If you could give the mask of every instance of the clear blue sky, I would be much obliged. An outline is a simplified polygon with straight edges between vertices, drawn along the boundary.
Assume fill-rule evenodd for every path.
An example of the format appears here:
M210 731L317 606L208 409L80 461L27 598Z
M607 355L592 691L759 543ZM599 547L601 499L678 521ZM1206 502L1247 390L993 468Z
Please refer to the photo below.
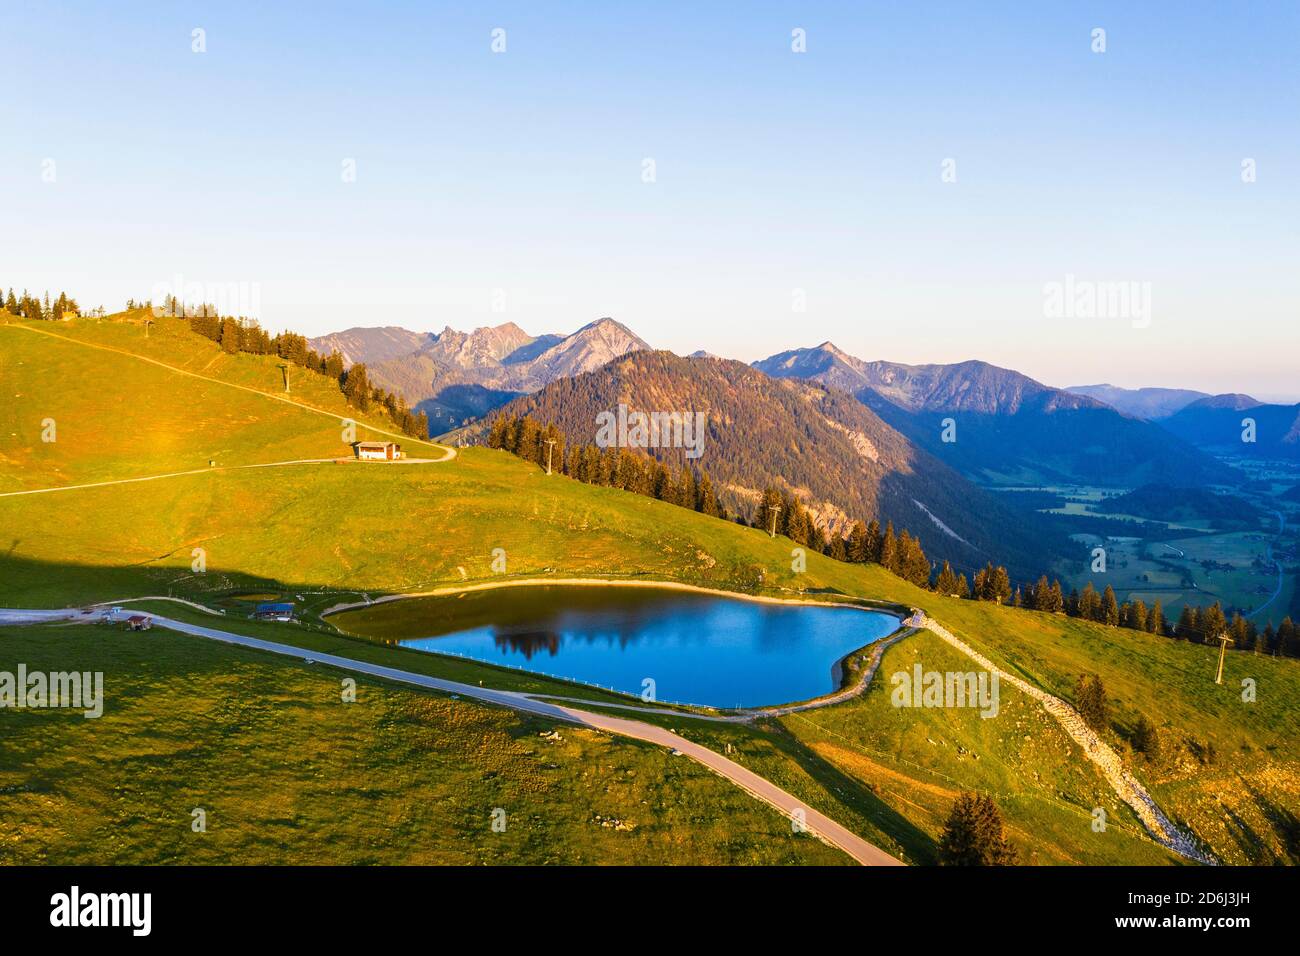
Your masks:
M1105 381L1293 395L1300 392L1300 9L1296 3L750 4L474 4L470 10L422 4L310 3L290 10L249 3L9 3L0 8L3 148L0 152L0 284L68 292L114 308L171 281L256 284L263 324L315 334L355 324L466 328L512 320L532 332L569 331L599 316L615 316L656 346L749 359L829 339L856 356L914 362L985 359L1060 385ZM1065 279L1150 282L1152 319L1145 329L1124 318L1047 318L1044 284ZM791 53L791 29L806 29L807 53ZM191 53L193 28L206 30L207 53ZM1106 29L1107 52L1091 52L1093 27ZM492 54L490 32L506 29L506 53ZM1241 160L1256 160L1257 182L1241 182ZM955 159L957 182L941 182L941 162ZM657 182L642 183L643 159L655 160ZM342 162L356 160L356 182L342 183ZM793 289L805 290L806 312L792 311ZM43 182L44 160L54 159L55 182ZM492 311L496 289L504 291L505 313Z

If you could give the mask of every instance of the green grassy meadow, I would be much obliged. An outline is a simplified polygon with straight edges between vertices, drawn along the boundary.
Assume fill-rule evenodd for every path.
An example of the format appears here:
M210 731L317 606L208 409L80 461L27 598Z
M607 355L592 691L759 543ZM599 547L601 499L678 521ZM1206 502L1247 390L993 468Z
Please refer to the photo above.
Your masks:
M0 716L0 864L672 864L844 864L849 858L808 835L794 833L788 819L693 762L659 748L575 727L357 677L357 702L342 703L340 672L285 664L257 651L222 646L156 629L141 635L104 625L45 626L0 629L0 671L75 669L104 672L105 715L95 720L67 710L11 711ZM206 812L206 833L191 830L195 807ZM505 832L493 832L492 813L505 810Z
M175 595L230 609L227 621L162 605L162 613L415 669L459 680L603 699L597 692L455 659L348 640L314 616L336 604L386 594L498 580L571 577L670 580L747 593L876 599L920 606L998 664L1069 700L1080 673L1101 674L1114 705L1112 742L1175 820L1193 831L1226 862L1300 862L1300 715L1300 669L1295 661L1231 653L1225 686L1214 685L1212 649L1066 618L946 598L913 587L876 566L841 564L811 552L804 572L791 571L792 542L639 496L551 476L503 452L464 448L453 462L424 465L316 464L205 473L156 481L0 499L0 606L54 607L148 595ZM716 746L908 862L929 863L953 794L962 788L987 790L1000 802L1024 863L1151 863L1174 861L1146 837L1096 772L1042 712L1004 685L1002 715L987 722L968 710L897 710L885 695L887 677L919 657L927 668L967 670L975 666L936 639L920 634L888 650L872 691L860 699L753 727L713 725L676 715L659 717L690 737ZM173 372L126 357L97 352L0 325L0 386L22 398L0 429L0 491L147 475L205 463L214 446L241 462L341 455L337 427L323 417L249 392L213 386L208 409L189 409ZM170 634L167 667L153 672L138 718L185 695L184 663L192 657L215 675L248 653ZM577 816L595 807L575 750L573 773L556 774L548 800L569 805L550 832L557 856L521 853L500 860L570 859L589 834ZM161 752L153 755L141 799L163 804L192 770L178 739L202 740L177 722ZM260 359L218 356L215 344L188 336L190 366L243 385L267 379ZM53 816L30 819L24 840L85 847L104 822L93 814L59 825ZM258 624L237 618L241 596L270 594L296 601L308 620L303 626ZM415 751L396 747L393 761L374 770L482 795L446 762L406 767ZM277 829L284 853L310 854L314 825L345 839L351 803L339 796L337 822ZM135 348L139 329L83 320L54 330L93 343ZM1156 765L1128 751L1127 738L1140 714L1160 726L1168 757ZM436 726L423 739L465 748L446 703L415 691L384 689L383 694L438 703ZM111 767L131 746L99 723L85 753ZM291 775L296 745L264 738L260 769ZM40 751L36 721L63 717L20 715L20 732L6 735L6 753ZM318 679L287 661L254 661L288 688ZM487 834L437 844L450 860L494 847ZM32 428L47 414L59 420L58 449L32 447ZM101 386L65 398L63 381L89 372L82 361L101 366ZM257 735L261 705L249 700L245 716L231 715L228 733ZM678 846L679 862L723 862L722 850L699 851L687 833ZM685 781L671 776L659 799L690 803ZM513 716L459 701L486 722L528 723ZM382 813L419 813L410 797L392 796ZM303 728L335 718L286 706ZM1104 835L1092 832L1090 813L1100 805L1113 823ZM594 843L588 859L640 863ZM264 849L252 828L241 830L252 862ZM70 774L50 784L51 801L74 786ZM124 430L100 456L95 434ZM745 845L753 861L794 861ZM10 655L15 628L0 629L0 653ZM122 659L123 673L148 663L148 653ZM152 850L122 846L123 858L146 860ZM1245 678L1257 682L1255 702L1240 699ZM497 548L506 552L506 572L491 569ZM235 761L239 755L222 749L210 766ZM392 846L374 859L395 862L402 851ZM193 571L195 548L206 556L206 571ZM131 842L132 827L118 826L114 838ZM148 348L163 348L156 326ZM154 408L172 407L156 425ZM130 434L157 437L133 445Z

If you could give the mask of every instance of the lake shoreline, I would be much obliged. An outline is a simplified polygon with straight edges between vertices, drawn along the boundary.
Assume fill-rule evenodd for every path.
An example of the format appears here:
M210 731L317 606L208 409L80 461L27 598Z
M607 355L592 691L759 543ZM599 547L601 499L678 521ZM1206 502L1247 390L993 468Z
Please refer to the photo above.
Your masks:
M591 578L524 578L441 587L426 591L385 595L370 601L352 602L332 606L318 613L321 619L386 603L422 598L453 597L461 594L505 588L546 586L577 587L626 587L660 589L695 593L762 603L822 607L832 606L854 608L897 616L900 622L914 610L889 602L846 596L842 599L817 600L810 598L789 598L714 588L668 580Z
M850 639L862 629L876 632L871 636L862 634L854 644L844 640L829 654L830 681L817 686L787 687L784 694L770 686L761 703L741 704L741 695L708 697L705 693L680 692L664 703L718 712L751 713L776 708L801 708L812 701L829 702L854 693L871 645L908 631L905 616L915 611L897 604L832 594L749 594L675 581L592 578L521 578L483 581L413 593L397 594L330 607L321 617L352 613L361 617L331 621L341 633L369 640L390 641L425 652L460 657L521 673L531 673L632 698L636 695L626 680L616 680L604 669L552 670L546 663L521 665L492 659L474 647L443 643L476 628L518 624L498 617L498 600L514 606L517 598L492 598L492 591L524 596L519 601L536 602L572 612L594 600L597 605L668 601L695 598L753 606L752 614L795 614L803 620L805 608L810 613L846 608L869 612L860 625L852 618L830 617L831 622L813 626L816 642L834 643L834 635L848 632ZM729 670L745 667L746 657L742 654L713 661L711 666ZM392 625L408 618L430 624L427 630ZM654 658L645 672L651 673L665 658ZM477 598L462 608L459 598ZM754 688L742 695L753 701Z

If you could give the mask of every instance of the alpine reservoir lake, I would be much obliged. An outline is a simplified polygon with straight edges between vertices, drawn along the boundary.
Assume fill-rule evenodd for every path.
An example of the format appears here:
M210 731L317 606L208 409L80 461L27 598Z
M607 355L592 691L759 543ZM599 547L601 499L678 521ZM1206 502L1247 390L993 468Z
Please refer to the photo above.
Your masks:
M448 597L402 599L343 613L337 621L346 631L425 651L449 654L606 687L638 696L652 685L655 700L729 708L773 705L805 700L839 689L839 663L847 654L892 633L900 625L897 615L850 606L783 604L652 587L567 585L532 585L471 591Z

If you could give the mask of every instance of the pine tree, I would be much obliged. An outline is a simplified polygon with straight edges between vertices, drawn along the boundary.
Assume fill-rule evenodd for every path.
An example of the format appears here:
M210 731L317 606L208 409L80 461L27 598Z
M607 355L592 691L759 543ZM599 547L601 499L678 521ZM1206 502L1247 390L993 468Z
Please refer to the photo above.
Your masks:
M1100 620L1101 599L1091 582L1087 582L1079 596L1078 605L1078 615L1081 619L1095 621Z
M593 445L583 447L581 468L582 480L587 483L596 484L601 484L601 455L599 449Z
M1165 625L1162 604L1158 598L1154 603L1148 616L1146 630L1153 634L1160 635L1164 634Z
M1048 610L1052 613L1062 613L1065 608L1064 598L1061 584L1059 580L1054 579L1052 585L1049 606Z
M1300 657L1300 634L1291 617L1287 616L1282 621L1277 630L1277 643L1279 652L1284 656L1295 657Z
M919 587L928 588L930 584L931 565L921 545L920 540L904 532L904 545L901 556L903 573L906 579Z
M1276 656L1277 652L1278 644L1277 634L1270 620L1257 643L1256 649L1256 653L1264 653Z
M944 866L991 866L1014 865L1017 859L1017 853L1007 840L999 810L991 797L964 792L957 797L939 842L939 861Z
M948 596L957 595L959 591L959 584L949 562L944 560L935 585L935 589L937 593Z
M1144 602L1138 599L1126 602L1121 610L1121 621L1124 627L1135 630L1146 631L1147 625L1148 611Z
M1233 647L1238 650L1249 650L1253 648L1255 635L1253 629L1240 613L1235 613L1228 630L1233 642Z
M1100 619L1102 623L1116 627L1119 623L1119 608L1115 593L1112 586L1108 584L1105 589L1101 598Z
M1075 692L1076 707L1086 723L1094 730L1100 732L1104 731L1109 725L1109 706L1103 682L1098 675L1080 675L1076 681Z
M837 561L846 561L848 558L848 552L845 541L837 531L831 538L828 550L828 556Z
M238 324L232 317L221 320L220 331L220 343L222 351L228 354L237 354L240 350L240 329Z
M1198 639L1200 643L1217 643L1220 635L1228 629L1228 623L1220 602L1216 601L1211 607L1203 610L1198 615L1197 627Z
M869 545L867 527L860 521L856 521L850 531L847 543L848 560L859 563L865 563L871 560L871 549Z
M1005 567L999 566L995 569L992 583L993 599L996 603L1003 604L1010 599L1012 591L1009 575Z
M342 356L336 351L332 351L326 359L324 368L325 374L339 382L342 382L344 373L344 362ZM261 338L265 339L265 332ZM266 354L263 350L262 354Z
M370 387L368 382L366 366L362 363L356 363L347 372L343 387L343 392L349 404L364 412L369 408Z
M711 478L706 472L702 471L697 491L697 510L706 515L716 517L721 514Z
M883 541L879 520L872 519L867 526L865 545L868 560L881 564L881 549Z
M1040 576L1038 581L1034 588L1034 608L1037 610L1050 612L1052 609L1052 589L1045 574Z
M887 570L897 573L899 568L899 562L897 544L892 522L889 522L881 542L879 564Z
M1154 763L1159 761L1161 750L1160 738L1158 728L1142 714L1138 720L1134 730L1132 741L1134 750L1144 755L1149 762Z

